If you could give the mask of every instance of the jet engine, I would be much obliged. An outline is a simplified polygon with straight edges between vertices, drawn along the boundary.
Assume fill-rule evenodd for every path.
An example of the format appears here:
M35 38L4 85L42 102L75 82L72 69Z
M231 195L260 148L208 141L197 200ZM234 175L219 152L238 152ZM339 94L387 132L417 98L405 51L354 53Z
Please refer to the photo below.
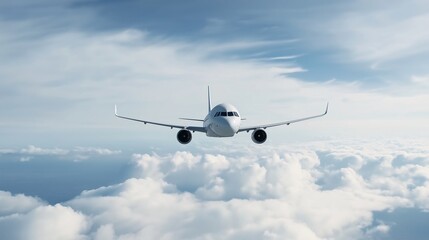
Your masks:
M188 144L192 139L192 133L188 130L183 129L181 130L177 133L177 140L182 144Z
M257 144L261 144L265 142L267 138L267 136L266 132L262 129L257 129L253 131L252 136L252 141Z

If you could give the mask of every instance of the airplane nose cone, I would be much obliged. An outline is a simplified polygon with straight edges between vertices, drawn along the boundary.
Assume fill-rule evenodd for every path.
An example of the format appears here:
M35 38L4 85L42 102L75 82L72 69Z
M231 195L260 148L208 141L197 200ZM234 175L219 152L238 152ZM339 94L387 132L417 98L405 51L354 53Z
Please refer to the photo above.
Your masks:
M232 136L238 131L239 125L234 118L220 118L218 124L217 132L219 135L227 137Z
M239 123L238 123L236 118L229 118L231 119L227 119L228 125L231 130L234 134L238 131L239 125Z

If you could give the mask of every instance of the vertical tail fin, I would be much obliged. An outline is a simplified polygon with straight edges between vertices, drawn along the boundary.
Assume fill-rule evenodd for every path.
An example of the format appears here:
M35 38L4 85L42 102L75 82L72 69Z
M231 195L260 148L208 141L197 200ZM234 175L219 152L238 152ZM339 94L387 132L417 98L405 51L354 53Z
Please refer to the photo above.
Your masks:
M211 99L210 92L210 88L208 85L208 113L210 113L211 109Z

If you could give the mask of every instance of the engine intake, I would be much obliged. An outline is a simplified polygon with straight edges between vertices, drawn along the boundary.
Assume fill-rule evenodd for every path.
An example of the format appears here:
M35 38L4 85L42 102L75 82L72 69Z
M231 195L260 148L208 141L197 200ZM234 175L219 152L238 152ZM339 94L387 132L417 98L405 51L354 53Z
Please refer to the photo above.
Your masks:
M265 142L267 138L267 136L266 132L262 129L257 129L253 131L252 136L252 141L257 144L261 144Z
M183 129L181 130L177 133L177 140L182 144L188 144L192 139L192 133L188 130Z

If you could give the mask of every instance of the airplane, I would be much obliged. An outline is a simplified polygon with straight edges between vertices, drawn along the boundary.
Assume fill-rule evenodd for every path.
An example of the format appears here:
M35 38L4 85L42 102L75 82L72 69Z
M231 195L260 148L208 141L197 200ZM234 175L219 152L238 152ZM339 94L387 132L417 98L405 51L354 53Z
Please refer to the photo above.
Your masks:
M208 114L204 119L184 118L179 118L183 120L196 121L203 122L203 126L174 125L138 119L119 115L117 110L117 106L115 104L115 116L123 119L140 122L147 124L157 125L167 127L180 129L177 134L177 139L179 143L184 144L190 143L192 139L192 132L200 132L204 133L209 137L232 137L240 132L246 132L253 131L251 137L254 143L261 144L267 140L267 134L265 129L278 126L290 124L315 118L321 117L327 114L329 103L327 103L325 111L321 114L298 119L274 123L253 126L245 127L241 127L241 121L246 119L241 117L237 109L233 105L226 103L219 104L212 108L211 105L210 88L208 86Z

